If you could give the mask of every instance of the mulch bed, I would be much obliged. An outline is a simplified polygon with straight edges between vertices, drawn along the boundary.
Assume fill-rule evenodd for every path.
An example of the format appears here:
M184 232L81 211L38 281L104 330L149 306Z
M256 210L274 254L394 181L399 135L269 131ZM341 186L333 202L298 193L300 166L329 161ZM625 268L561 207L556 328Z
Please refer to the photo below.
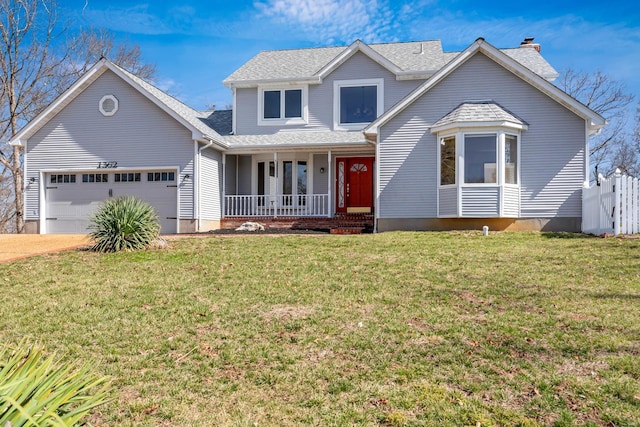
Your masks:
M276 228L268 228L263 231L237 231L234 229L224 229L214 230L205 234L224 235L271 235L276 234L280 235L291 234L305 235L312 234L329 234L328 230L318 230L298 229Z

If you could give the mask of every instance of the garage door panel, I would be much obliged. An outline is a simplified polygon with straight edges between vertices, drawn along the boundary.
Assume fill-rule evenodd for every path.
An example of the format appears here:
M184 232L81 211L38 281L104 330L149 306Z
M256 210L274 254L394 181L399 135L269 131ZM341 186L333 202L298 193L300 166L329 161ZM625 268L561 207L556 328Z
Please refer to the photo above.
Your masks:
M89 219L96 211L103 201L110 197L116 197L128 195L137 197L151 204L155 209L160 221L162 233L177 233L177 187L174 182L160 181L147 181L147 171L141 174L140 182L115 182L114 173L109 173L109 182L82 182L82 174L77 174L76 182L49 184L46 189L46 213L47 221L46 228L48 233L88 233Z

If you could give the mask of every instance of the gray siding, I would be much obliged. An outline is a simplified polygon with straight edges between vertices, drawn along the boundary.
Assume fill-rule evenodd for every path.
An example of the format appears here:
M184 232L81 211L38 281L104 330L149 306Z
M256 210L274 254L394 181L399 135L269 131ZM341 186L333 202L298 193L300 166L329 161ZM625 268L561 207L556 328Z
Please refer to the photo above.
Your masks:
M182 175L187 174L193 176L194 145L190 132L142 95L108 70L28 140L27 159L28 168L26 180L33 177L39 180L39 170L44 169L95 169L99 161L118 161L118 168L133 168L178 166ZM193 218L193 179L187 179L179 186L181 218ZM39 202L38 185L30 185L26 190L27 220L39 219ZM98 111L98 104L103 95L114 95L119 101L119 110L113 117L105 117Z
M436 216L435 208L425 203L436 198L437 138L429 132L428 126L444 116L465 100L493 100L529 123L529 129L521 134L521 217L581 217L581 190L584 179L585 139L585 121L483 55L479 52L383 127L380 134L380 206L379 213L381 218L427 218Z
M439 191L439 216L458 216L458 187L448 187L446 188L441 188Z
M200 164L200 183L201 187L200 192L201 218L209 220L219 220L221 217L221 172L221 153L210 149L206 149L201 153Z
M237 172L238 190L237 195L247 195L251 194L252 182L252 155L242 155L238 157L238 168Z
M379 194L379 218L426 218L437 217L437 166L436 138L429 133L427 126L431 123L426 121L410 108L403 111L381 130L378 162L380 187Z
M227 155L225 161L225 195L234 195L236 191L236 169L237 155Z
M308 92L308 121L307 125L283 126L258 126L258 88L236 89L236 134L240 135L276 133L281 130L298 130L302 129L317 130L331 130L333 126L333 101L334 81L341 80L384 78L384 107L385 111L395 104L418 86L423 81L397 81L395 75L361 53L356 53L324 79L321 85L310 85Z
M330 172L328 166L328 158L327 154L313 154L313 165L314 169L313 178L313 190L315 194L328 194L328 177ZM324 168L325 173L320 173L320 168Z
M463 187L461 197L461 211L463 217L495 217L499 215L499 198L500 192L498 187Z
M519 217L520 199L520 193L519 188L515 187L503 187L503 215L507 217Z

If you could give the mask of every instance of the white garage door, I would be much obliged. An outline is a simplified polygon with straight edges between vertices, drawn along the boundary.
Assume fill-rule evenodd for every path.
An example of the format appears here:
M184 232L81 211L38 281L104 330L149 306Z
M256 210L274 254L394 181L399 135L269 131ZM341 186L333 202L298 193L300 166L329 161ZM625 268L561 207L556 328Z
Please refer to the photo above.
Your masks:
M46 191L45 195L46 205L46 230L47 234L62 233L88 233L89 218L97 209L101 202L109 198L127 195L135 196L149 203L155 208L161 223L161 233L177 233L177 175L175 170L154 170L129 172L118 171L82 173L72 172L67 173L59 172L46 175Z

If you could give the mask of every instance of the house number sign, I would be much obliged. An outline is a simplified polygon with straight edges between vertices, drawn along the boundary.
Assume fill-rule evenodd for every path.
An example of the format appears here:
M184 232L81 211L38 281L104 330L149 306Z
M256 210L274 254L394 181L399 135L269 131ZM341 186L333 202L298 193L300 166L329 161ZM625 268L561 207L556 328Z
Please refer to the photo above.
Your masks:
M97 168L100 169L104 169L117 168L117 161L108 161L104 162L98 162L98 164Z

